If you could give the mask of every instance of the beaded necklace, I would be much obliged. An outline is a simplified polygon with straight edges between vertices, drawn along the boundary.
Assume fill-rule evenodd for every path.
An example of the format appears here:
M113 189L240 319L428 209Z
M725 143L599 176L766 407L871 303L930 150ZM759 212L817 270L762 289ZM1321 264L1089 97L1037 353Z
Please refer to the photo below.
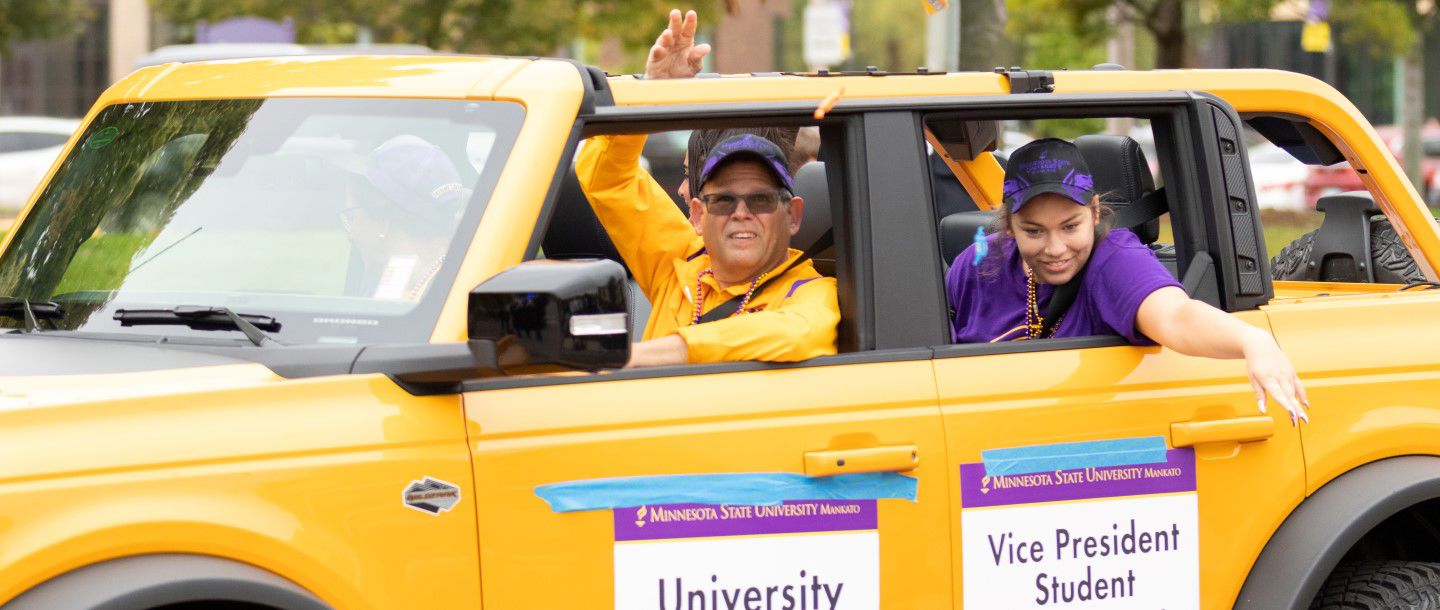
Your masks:
M439 271L447 256L442 255L426 272L410 290L406 292L406 300L415 300Z
M1063 314L1058 318L1048 333L1042 333L1045 321L1038 308L1038 284L1035 279L1033 272L1028 266L1024 266L1027 282L1026 332L1029 339L1049 338L1055 332L1063 318Z
M696 289L695 308L692 318L691 325L698 324L702 316L702 310L706 294L706 289L702 281L707 275L713 275L713 269L708 268L697 276ZM758 274L751 282L738 308L730 317L746 312L746 307L758 284L769 272Z

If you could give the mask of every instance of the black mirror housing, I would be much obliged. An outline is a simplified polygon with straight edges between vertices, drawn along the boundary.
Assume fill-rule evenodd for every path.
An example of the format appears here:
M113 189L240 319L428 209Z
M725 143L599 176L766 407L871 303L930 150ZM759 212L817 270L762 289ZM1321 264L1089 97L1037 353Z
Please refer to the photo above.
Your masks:
M935 113L926 118L926 125L945 154L954 161L972 161L982 152L997 150L1000 138L1000 129L997 121L966 119L958 113Z
M544 260L527 262L502 272L471 290L468 307L468 335L471 340L491 341L501 345L516 344L524 350L524 365L557 365L567 368L590 370L621 367L629 361L630 353L626 272L617 262L602 260Z

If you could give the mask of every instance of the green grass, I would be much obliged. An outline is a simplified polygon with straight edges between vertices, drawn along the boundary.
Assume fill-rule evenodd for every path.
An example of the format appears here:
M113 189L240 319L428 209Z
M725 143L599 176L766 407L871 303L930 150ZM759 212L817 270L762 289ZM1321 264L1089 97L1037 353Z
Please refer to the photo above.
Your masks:
M1268 257L1272 257L1287 245L1302 235L1318 228L1324 216L1316 212L1287 212L1268 210L1261 210L1261 220ZM1165 216L1161 220L1159 243L1173 243L1173 234L1169 217Z
M154 237L147 234L111 234L92 237L80 246L56 289L56 294L91 290L106 291L118 289L125 277L135 254L145 248Z
M181 239L165 235L156 238L147 233L98 234L80 246L56 289L55 294L88 291L109 291L121 288L146 291L251 292L333 295L342 294L349 262L350 244L341 232L236 232L207 234L202 231Z

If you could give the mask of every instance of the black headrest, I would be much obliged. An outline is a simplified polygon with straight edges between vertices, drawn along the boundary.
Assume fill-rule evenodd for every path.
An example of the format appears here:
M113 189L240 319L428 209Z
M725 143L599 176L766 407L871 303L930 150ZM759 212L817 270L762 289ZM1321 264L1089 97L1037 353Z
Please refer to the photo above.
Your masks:
M794 178L795 194L804 200L804 212L800 229L792 239L791 247L799 249L807 248L816 242L832 225L828 183L824 163L816 161L807 163L796 172ZM834 258L826 253L814 253L821 258Z
M1126 136L1099 134L1079 136L1073 141L1084 157L1094 177L1094 190L1108 206L1117 211L1155 189L1154 181L1143 150L1137 142ZM1150 244L1159 238L1159 222L1157 218L1132 229L1143 243Z
M573 166L566 171L562 179L555 206L548 229L541 241L546 258L604 258L625 264L590 205L578 181Z
M973 242L977 230L989 226L996 219L996 212L992 211L954 212L941 219L939 227L941 251L943 262L947 265L952 264L957 256Z

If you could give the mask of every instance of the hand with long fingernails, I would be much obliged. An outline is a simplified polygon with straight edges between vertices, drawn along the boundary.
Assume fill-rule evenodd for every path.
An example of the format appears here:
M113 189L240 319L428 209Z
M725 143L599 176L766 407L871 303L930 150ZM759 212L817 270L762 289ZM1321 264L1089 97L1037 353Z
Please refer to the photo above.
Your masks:
M1283 406L1288 412L1292 425L1298 425L1299 420L1309 423L1307 409L1309 405L1304 387L1288 358L1269 335L1257 333L1254 339L1246 343L1244 350L1248 377L1256 396L1259 412L1264 415L1267 411L1267 398Z

